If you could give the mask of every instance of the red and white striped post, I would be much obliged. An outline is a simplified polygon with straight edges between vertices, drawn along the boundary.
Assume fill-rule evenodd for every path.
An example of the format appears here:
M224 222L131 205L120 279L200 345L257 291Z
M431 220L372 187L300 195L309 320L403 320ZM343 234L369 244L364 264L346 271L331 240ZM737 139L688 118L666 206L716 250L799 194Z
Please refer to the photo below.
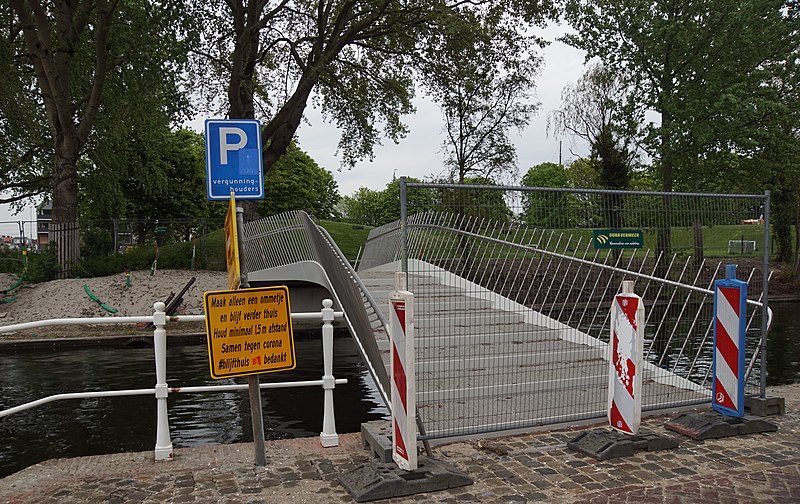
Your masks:
M416 441L417 432L416 425L414 343L414 295L407 290L406 274L398 271L395 276L396 290L390 294L391 379L393 459L400 469L411 471L418 469Z
M714 343L712 397L712 409L728 416L741 417L744 413L744 384L747 282L736 279L736 265L726 265L726 279L715 281L714 306L715 321L714 326Z
M641 298L633 292L633 281L622 281L622 293L615 295L611 311L611 334L610 343L608 407L607 415L612 428L620 432L633 435L637 433L641 420L641 393L644 319L644 306Z

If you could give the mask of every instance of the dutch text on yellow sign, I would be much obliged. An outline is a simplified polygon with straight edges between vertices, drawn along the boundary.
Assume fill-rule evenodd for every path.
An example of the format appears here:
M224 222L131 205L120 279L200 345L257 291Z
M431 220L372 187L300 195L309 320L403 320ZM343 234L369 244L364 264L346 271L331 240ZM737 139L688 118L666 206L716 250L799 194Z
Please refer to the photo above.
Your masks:
M204 297L207 339L211 377L217 379L295 369L295 348L293 338L288 288L284 286L205 292Z
M240 284L240 271L237 229L235 196L233 191L231 191L229 206L226 216L224 229L225 233L226 259L228 278L228 288L232 290L238 288Z

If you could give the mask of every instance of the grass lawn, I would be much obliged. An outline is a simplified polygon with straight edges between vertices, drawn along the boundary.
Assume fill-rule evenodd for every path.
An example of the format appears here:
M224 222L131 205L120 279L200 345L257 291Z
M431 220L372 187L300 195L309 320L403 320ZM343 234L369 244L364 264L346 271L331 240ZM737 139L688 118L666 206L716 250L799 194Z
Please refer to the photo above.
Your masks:
M544 249L571 255L576 249L580 254L592 240L592 229L571 228L567 229L524 230L501 231L497 229L485 229L476 232L503 241L524 244L535 244ZM740 245L742 240L755 242L756 251L743 254L750 257L760 257L763 249L763 227L756 225L707 226L703 228L703 244L705 257L724 257L741 256ZM428 259L444 259L456 256L460 248L465 246L454 233L438 229L417 229L411 228L409 238L412 254L422 253ZM318 223L325 228L351 263L356 260L371 228L338 221L323 220ZM207 234L204 242L198 241L196 268L225 270L225 254L224 231L220 229ZM159 268L188 268L191 263L192 247L190 243L173 243L161 247L159 251ZM155 255L153 246L138 247L129 257L120 256L116 257L118 264L106 265L117 271L122 271L122 261L126 262L129 268L148 268ZM672 251L683 255L694 255L694 238L692 228L673 227L671 234ZM485 257L504 257L510 253L501 245L488 241L479 240L471 245L471 253ZM656 250L657 230L645 229L644 249ZM633 253L635 249L625 249L624 256ZM529 254L513 255L519 259ZM638 257L644 250L637 252Z
M551 229L489 229L469 230L476 234L512 243L530 245L553 252L568 254L575 250L594 249L592 229L586 228ZM702 227L702 245L705 257L726 257L739 256L760 257L763 253L763 227L755 225L731 225ZM440 229L415 229L411 228L409 236L411 251L427 251L426 256L431 256L431 251L436 251L435 258L449 258L465 245L454 232ZM693 255L695 244L694 230L689 227L672 227L670 238L671 250L680 255ZM489 240L471 240L472 253L492 257L500 257L509 253L504 247ZM644 250L657 250L658 231L654 229L644 229ZM636 249L625 249L624 255L628 255ZM745 241L745 253L742 255L742 241ZM755 250L752 250L753 244L748 242L755 242Z
M322 220L319 224L325 228L351 263L355 260L370 231L370 227L361 226L340 222ZM207 243L198 243L198 252L197 267L209 269L225 269L226 262L225 253L224 230L220 229L209 233L205 237ZM188 268L191 256L191 243L174 243L162 246L159 252L159 267L179 267ZM202 262L200 255L203 247L207 252L207 263ZM155 254L148 249L151 255Z
M366 241L369 233L372 228L368 226L363 226L342 222L325 220L321 220L319 224L326 229L342 252L345 256L352 264L358 256L360 249Z

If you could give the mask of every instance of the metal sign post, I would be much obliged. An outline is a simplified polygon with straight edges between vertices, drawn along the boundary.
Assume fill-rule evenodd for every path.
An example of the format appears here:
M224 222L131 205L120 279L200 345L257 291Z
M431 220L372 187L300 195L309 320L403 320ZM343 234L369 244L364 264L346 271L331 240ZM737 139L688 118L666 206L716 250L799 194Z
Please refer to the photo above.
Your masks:
M414 344L414 295L407 290L406 273L396 272L396 290L390 294L391 370L392 432L392 458L402 470L413 471L418 468L416 440L417 434L416 423Z
M611 339L610 343L608 407L607 415L612 428L625 434L637 434L641 419L641 395L644 317L644 306L641 298L633 292L633 281L622 281L622 293L615 296L611 316Z
M263 326L269 330L274 325L264 326L257 319L239 320L236 314L263 312L265 318L268 312L284 313L283 309L245 306L238 310L227 303L238 302L239 298L234 289L249 287L242 246L243 240L243 224L242 209L236 207L236 199L264 199L263 165L260 122L256 120L209 120L205 121L207 196L209 200L223 200L231 198L225 222L226 258L228 277L228 287L232 292L221 294L223 300L219 300L215 293L206 293L206 318L210 357L213 377L248 375L249 392L255 451L256 466L266 465L261 395L257 373L264 372L262 366L276 364L275 355L261 352L260 347L269 343L273 339L263 339L261 332L254 334L256 340L222 343L226 335L251 331L261 331ZM278 368L268 370L292 369L294 365L294 347L292 340L288 293L287 289L285 293L286 323L289 347L281 354L284 360L278 363ZM215 319L210 314L210 308L228 310ZM224 314L226 325L212 329L211 324L221 325ZM209 306L209 299L218 302L219 306ZM246 322L258 323L246 329ZM214 348L213 341L220 345ZM282 325L272 320L273 324ZM290 362L285 361L291 356Z
M266 465L266 457L261 394L258 373L286 370L295 368L295 351L291 323L291 313L288 288L284 286L253 289L248 288L247 272L242 252L242 208L235 208L234 194L230 194L231 202L226 220L226 249L229 284L230 290L205 292L204 297L206 328L211 376L216 379L247 375L256 463L259 467Z
M714 295L714 351L713 362L712 409L727 416L742 417L744 413L744 381L747 283L736 279L736 265L726 265L726 279L716 281Z

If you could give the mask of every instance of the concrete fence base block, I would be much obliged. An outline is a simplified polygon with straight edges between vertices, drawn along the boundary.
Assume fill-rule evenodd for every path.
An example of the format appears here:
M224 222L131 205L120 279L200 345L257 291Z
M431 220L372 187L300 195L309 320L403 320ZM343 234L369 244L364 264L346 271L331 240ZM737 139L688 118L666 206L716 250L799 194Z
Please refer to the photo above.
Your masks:
M598 460L606 460L614 458L631 456L638 451L654 451L672 449L679 447L679 441L672 437L650 433L646 434L628 435L606 429L584 431L566 444L568 448L592 457Z
M728 417L715 412L701 412L697 413L687 413L681 414L665 424L665 428L687 436L696 440L714 439L739 435L767 432L774 432L778 430L778 426L759 418L750 416L738 417Z
M760 417L785 414L785 399L781 397L767 397L763 398L759 397L745 397L745 409L749 411L752 415Z
M363 502L439 491L462 486L473 484L473 480L464 473L443 462L420 455L418 460L419 468L414 471L405 471L399 468L393 463L372 462L340 475L339 480L357 502Z
M392 450L391 421L376 420L375 421L367 422L361 424L361 431L363 444L373 457L377 457L380 462L392 462Z

